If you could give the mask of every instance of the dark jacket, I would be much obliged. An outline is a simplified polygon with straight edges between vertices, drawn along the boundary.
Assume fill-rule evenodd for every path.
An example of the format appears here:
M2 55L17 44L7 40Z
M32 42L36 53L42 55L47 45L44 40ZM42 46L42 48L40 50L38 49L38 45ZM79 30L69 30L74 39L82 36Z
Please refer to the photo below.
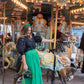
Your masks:
M84 33L83 33L80 44L79 48L83 50L84 52Z

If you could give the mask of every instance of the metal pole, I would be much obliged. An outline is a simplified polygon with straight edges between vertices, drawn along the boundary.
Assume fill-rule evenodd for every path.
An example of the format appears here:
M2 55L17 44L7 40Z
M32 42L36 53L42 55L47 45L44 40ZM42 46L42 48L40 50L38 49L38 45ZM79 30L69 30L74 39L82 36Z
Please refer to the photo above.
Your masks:
M14 39L13 30L14 32L13 28L13 24L11 20L11 24L12 36L12 40L14 43L13 37Z
M51 19L50 30L50 39L52 39L52 33L53 25L52 27L53 23L52 25L53 19L53 4L51 7ZM50 49L52 49L52 46L50 41Z
M54 50L56 47L56 41L57 29L57 24L58 12L58 7L56 2L56 11L55 22L55 29L54 40Z
M72 26L71 21L71 10L70 12L70 17L69 15L70 19L70 27L69 34L71 31Z
M28 19L27 20L28 17L28 9L27 7L26 14L26 22Z
M14 32L15 34L14 25L13 23L12 28L13 28L12 32L13 38L12 39L14 43L15 41L15 37Z
M7 29L8 29L6 25L6 39L7 37Z
M58 12L58 7L56 2L56 11L55 22L55 26L54 39L54 49L56 49L56 41L57 29L57 24ZM54 55L54 66L53 64L54 68L53 66L52 77L51 84L56 84L54 83L55 77L55 73L56 61L56 57L55 53L53 53Z
M5 2L4 4L4 8L3 17L4 15L3 24L4 24L3 29L4 33L3 34L3 77L2 84L4 84L4 51L5 39Z

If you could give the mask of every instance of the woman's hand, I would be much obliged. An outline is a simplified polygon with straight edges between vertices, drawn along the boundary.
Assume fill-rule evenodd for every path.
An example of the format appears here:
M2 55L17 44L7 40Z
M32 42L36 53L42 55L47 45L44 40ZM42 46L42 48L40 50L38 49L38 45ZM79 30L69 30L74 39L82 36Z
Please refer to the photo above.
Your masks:
M43 36L42 39L42 43L45 42L54 42L54 39L45 39Z
M51 42L54 42L54 39L51 39Z
M28 66L26 65L28 64L24 65L24 68L27 72L28 70Z

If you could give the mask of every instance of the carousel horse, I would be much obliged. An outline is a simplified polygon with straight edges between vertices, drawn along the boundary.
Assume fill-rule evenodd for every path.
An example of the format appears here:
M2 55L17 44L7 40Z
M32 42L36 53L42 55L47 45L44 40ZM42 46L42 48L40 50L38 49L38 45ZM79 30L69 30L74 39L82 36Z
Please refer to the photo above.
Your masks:
M68 46L69 49L70 47L70 43L65 40L65 38L61 38L59 42L58 42L55 50L56 54L55 53L56 57L56 65L55 69L57 72L58 70L60 74L63 79L68 77L71 72L74 74L74 70L75 72L74 68L70 67L71 63L71 59L70 61L69 57L65 56L66 55L65 52L65 47L63 46ZM44 52L39 52L37 49L37 51L39 55L41 66L43 68L48 68L52 70L53 70L54 60L54 54L51 52L47 52L50 50L46 50L46 52L42 53Z
M63 57L64 60L67 57L71 63L71 66L70 66L71 68L66 68L63 73L65 73L66 70L66 75L65 76L68 78L68 80L71 80L74 77L74 74L77 68L77 64L78 64L78 56L77 56L78 48L72 42L68 44L70 44L68 48L66 45L64 45L65 51L64 54L62 52L60 56ZM74 41L74 43L78 43ZM69 74L71 74L69 75ZM66 42L65 42L66 43ZM62 45L62 44L61 44ZM64 55L65 54L65 55ZM64 57L63 56L64 56ZM71 75L71 76L70 75ZM72 78L71 77L72 77Z
M11 68L14 66L15 63L15 59L13 57L11 57L11 52L12 52L12 50L15 50L16 49L16 46L14 42L9 42L4 46L4 50L5 50L5 57L4 60L5 62L7 62L7 66L4 67L5 69L9 68L10 66ZM13 62L12 65L11 65L10 59ZM11 65L11 66L10 65Z

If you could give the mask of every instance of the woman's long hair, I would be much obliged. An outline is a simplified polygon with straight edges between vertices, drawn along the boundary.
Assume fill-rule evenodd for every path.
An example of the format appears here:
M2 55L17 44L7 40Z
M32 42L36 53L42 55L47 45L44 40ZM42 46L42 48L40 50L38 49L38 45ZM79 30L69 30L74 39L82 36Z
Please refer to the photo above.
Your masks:
M31 40L32 36L32 30L31 26L26 26L28 27L23 27L21 31L21 36L28 36ZM30 36L27 35L29 27L30 29L31 27L31 32Z

